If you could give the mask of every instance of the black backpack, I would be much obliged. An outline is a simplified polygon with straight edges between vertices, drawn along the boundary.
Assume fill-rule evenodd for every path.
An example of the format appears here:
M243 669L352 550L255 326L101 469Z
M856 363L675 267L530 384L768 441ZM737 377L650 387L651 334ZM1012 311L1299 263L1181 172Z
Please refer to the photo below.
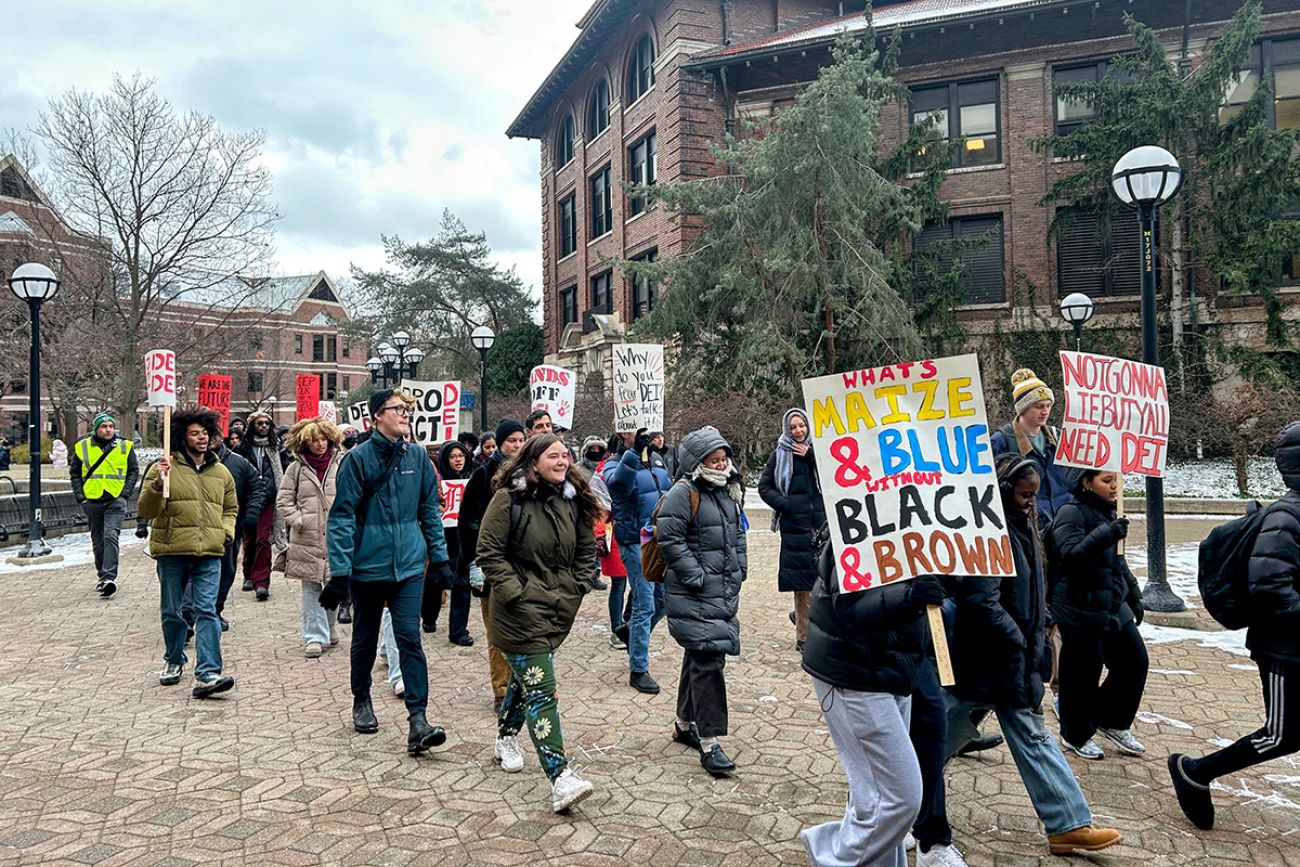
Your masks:
M1252 501L1247 507L1246 515L1215 528L1199 546L1198 569L1198 586L1204 607L1216 621L1227 629L1236 630L1248 627L1251 623L1248 578L1249 561L1269 509L1262 507L1258 501Z

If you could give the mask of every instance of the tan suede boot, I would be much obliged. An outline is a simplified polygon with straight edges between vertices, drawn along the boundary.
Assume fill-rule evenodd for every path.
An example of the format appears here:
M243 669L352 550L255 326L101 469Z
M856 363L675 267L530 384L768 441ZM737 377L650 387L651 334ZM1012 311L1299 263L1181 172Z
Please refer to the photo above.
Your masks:
M1123 838L1118 831L1087 826L1066 833L1049 836L1050 853L1054 855L1064 855L1076 852L1093 852L1101 850L1120 842Z

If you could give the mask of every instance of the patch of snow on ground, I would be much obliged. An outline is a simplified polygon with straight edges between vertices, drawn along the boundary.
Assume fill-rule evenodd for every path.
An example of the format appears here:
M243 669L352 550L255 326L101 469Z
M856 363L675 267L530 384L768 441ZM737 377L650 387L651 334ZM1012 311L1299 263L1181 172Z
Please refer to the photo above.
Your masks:
M1182 543L1166 546L1166 576L1171 588L1186 602L1189 609L1197 608L1191 598L1199 596L1197 577L1199 550L1199 543ZM1147 558L1144 538L1140 540L1141 547L1131 545L1125 552L1125 558L1130 568L1138 579L1140 585L1144 585L1147 571Z
M1169 676L1180 676L1193 675L1195 672L1188 670L1153 668L1148 671L1153 674L1159 674Z
M1144 723L1151 724L1168 725L1180 729L1191 731L1193 728L1190 724L1158 714L1149 712L1139 712L1135 717L1140 721Z
M1200 461L1171 461L1167 464L1164 485L1165 495L1171 497L1226 499L1239 499L1235 474L1230 461L1223 459ZM1247 473L1248 489L1251 498L1276 498L1286 492L1273 458L1257 457L1249 460ZM1130 494L1141 495L1143 486L1139 478L1135 477L1125 485Z
M1191 641L1202 647L1222 650L1240 656L1250 656L1245 646L1246 630L1215 632L1160 626L1145 622L1139 629L1147 644L1155 645L1181 641Z
M46 540L46 545L51 549L51 553L63 555L61 561L24 566L15 565L5 562L7 558L16 555L22 546L11 546L0 551L0 574L22 573L35 570L62 569L93 564L94 560L89 531ZM145 540L136 537L134 527L122 531L120 538L120 545L123 550L144 544Z
M1284 795L1271 791L1266 794L1252 790L1249 781L1242 779L1240 783L1240 788L1235 788L1218 781L1211 784L1213 790L1221 791L1245 800L1249 804L1256 804L1296 811L1300 811L1300 805Z
M1228 664L1226 667L1230 669L1252 672L1253 673L1258 671L1258 666L1252 663L1248 663L1246 664Z
M1236 742L1234 740L1222 738L1213 738L1207 740L1207 743L1217 748L1223 748L1231 745Z

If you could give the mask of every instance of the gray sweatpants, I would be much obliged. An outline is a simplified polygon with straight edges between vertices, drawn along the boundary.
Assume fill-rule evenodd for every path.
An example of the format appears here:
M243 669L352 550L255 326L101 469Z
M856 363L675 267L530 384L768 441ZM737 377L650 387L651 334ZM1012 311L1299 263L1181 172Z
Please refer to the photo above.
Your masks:
M906 867L907 861L903 842L921 808L922 784L919 764L908 736L911 697L838 689L813 677L813 684L825 719L849 783L849 801L843 819L803 830L801 837L814 867Z
M119 557L120 536L126 512L126 503L122 498L106 501L89 501L83 504L83 510L87 514L97 575L100 580L117 580Z

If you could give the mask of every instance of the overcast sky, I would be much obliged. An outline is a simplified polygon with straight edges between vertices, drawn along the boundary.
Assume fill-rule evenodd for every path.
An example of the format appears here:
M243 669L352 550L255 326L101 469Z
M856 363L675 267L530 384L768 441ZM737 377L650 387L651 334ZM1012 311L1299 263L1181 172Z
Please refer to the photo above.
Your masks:
M267 133L266 161L273 172L281 220L276 238L280 274L325 271L343 278L351 261L369 268L382 264L381 233L413 241L435 234L443 207L452 208L473 230L484 230L503 265L514 265L537 296L541 283L539 157L537 142L507 139L503 131L578 34L575 24L592 0L314 0L308 3L283 0L48 0L6 4L6 27L0 43L9 59L0 82L0 127L30 129L48 99L72 88L107 91L113 74L144 73L176 108L209 114L231 130L262 129Z

